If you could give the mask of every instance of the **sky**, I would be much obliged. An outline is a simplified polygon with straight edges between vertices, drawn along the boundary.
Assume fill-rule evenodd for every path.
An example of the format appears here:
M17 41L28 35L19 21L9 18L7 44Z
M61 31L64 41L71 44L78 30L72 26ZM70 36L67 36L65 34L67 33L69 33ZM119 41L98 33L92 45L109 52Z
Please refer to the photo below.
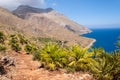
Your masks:
M32 7L45 8L50 7L56 10L57 11L62 13L74 21L75 21L80 24L84 25L88 27L99 28L101 28L101 26L112 28L110 27L120 27L120 26L117 25L120 25L120 0L0 0L0 5L6 7L4 8L9 8L11 10L15 9L17 6L22 4L27 5L34 6Z

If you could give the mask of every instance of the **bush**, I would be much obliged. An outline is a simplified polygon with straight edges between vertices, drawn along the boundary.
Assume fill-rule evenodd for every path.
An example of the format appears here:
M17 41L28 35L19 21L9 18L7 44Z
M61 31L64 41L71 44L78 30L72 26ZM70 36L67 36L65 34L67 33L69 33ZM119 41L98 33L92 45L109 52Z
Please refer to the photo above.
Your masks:
M20 45L16 43L17 44L12 44L11 46L12 50L15 50L17 52L21 50L21 49Z
M7 48L3 45L1 43L0 46L0 51L1 51L5 52Z
M82 71L88 70L88 69L90 62L94 62L93 57L92 59L93 54L92 52L88 52L87 49L80 48L79 46L73 46L72 48L68 49L60 47L60 45L53 43L55 44L51 43L47 43L49 44L46 44L44 48L41 50L40 49L40 53L36 54L38 56L34 58L39 58L40 61L45 63L45 68L49 69L50 70L55 70L59 68L65 68L70 71L77 71L84 70Z
M29 53L32 54L35 52L36 52L37 49L34 45L30 44L26 44L24 48L25 51L29 54Z
M40 52L40 61L45 63L46 65L45 66L47 67L44 67L50 70L55 70L59 68L64 68L67 64L68 59L67 50L62 48L59 48L61 47L57 44L50 43L46 44L46 45Z
M91 64L89 68L91 69L91 71L94 75L97 80L119 80L120 79L119 75L120 76L119 72L120 74L120 60L119 62L120 58L119 60L120 56L120 53L115 53L117 52L113 53L101 52L103 53L99 54L99 56L97 56L94 58L95 62L93 63L89 63Z
M93 56L93 52L87 52L89 51L85 48L82 48L78 46L74 46L68 50L70 51L69 54L70 52L69 56L70 54L69 59L69 64L68 65L70 68L75 68L75 72L76 71L80 71L80 70L84 71L88 71L90 63L94 62L94 59L92 58ZM74 70L74 69L73 69L73 70Z
M21 50L21 47L19 43L19 39L18 39L17 35L10 35L10 39L9 43L11 46L12 50L15 50L17 52Z
M10 35L10 40L9 44L12 45L20 42L19 41L19 40L17 36L15 35Z
M33 60L40 60L41 55L40 57L40 51L38 49L33 55Z
M0 32L0 43L4 43L5 40L5 36L3 32Z
M50 38L45 38L39 37L38 39L39 41L44 43L53 42L54 40Z
M80 71L90 71L94 75L97 80L119 80L120 78L120 52L118 51L117 51L113 53L109 53L105 52L106 51L102 48L96 48L88 51L86 48L82 48L78 46L74 46L70 48L62 48L57 44L49 43L45 45L45 47L40 50L40 52L35 54L34 56L39 60L41 61L39 62L44 62L44 68L51 70L56 70L60 68L64 68L65 69L69 72Z
M23 35L19 34L18 35L19 39L21 44L24 45L22 44L27 44L28 42L28 41Z

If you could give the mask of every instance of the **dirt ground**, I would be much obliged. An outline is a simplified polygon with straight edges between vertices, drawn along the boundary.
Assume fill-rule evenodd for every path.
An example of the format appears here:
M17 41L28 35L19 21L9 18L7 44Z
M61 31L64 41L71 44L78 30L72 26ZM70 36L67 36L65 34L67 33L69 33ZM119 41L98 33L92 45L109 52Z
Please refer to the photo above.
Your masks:
M69 73L69 74L64 72L64 70L56 71L49 71L42 68L39 68L39 64L40 65L38 61L33 61L32 56L33 55L24 54L26 53L21 53L9 52L9 56L13 58L14 58L15 66L11 66L7 69L9 69L7 74L5 75L0 76L0 80L93 80L93 79L92 75L90 75L86 73L79 72L73 73Z

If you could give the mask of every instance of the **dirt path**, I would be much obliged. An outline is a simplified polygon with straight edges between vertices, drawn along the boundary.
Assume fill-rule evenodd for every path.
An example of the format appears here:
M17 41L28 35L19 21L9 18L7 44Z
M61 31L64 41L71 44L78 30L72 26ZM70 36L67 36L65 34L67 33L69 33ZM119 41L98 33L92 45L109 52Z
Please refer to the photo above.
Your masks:
M40 68L42 69L37 68L39 67L39 62L37 61L33 61L32 59L32 55L23 54L19 54L18 53L14 54L11 56L15 58L15 65L16 65L13 69L12 74L11 72L12 76L11 74L11 80L92 80L92 77L88 74L79 73L69 74L59 71L53 71L53 72Z

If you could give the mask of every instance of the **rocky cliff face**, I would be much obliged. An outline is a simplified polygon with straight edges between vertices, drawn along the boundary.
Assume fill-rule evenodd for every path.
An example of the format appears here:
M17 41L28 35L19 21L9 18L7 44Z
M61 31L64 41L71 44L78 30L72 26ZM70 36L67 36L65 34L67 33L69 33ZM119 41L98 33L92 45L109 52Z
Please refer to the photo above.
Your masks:
M90 45L95 40L88 38L86 38L78 35L90 32L90 30L83 26L71 20L62 14L57 12L51 8L43 9L34 8L29 6L22 5L17 8L17 9L12 12L14 13L9 12L9 11L2 8L0 8L0 24L3 24L1 25L6 27L0 27L1 29L6 30L9 32L13 31L14 32L20 32L26 35L26 36L33 37L45 37L54 38L61 41L65 41L70 45L78 44L82 46L82 47L86 47Z

